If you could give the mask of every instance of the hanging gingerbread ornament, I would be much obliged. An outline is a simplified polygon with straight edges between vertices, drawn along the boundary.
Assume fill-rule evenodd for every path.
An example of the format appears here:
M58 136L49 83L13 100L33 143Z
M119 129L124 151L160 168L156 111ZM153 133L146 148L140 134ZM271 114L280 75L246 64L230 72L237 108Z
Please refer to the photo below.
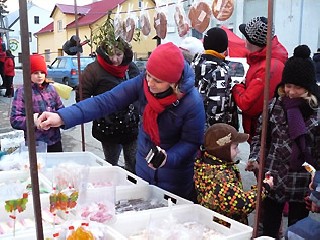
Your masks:
M162 39L163 39L166 37L167 31L167 18L164 10L163 7L161 8L156 7L156 13L154 17L154 27L156 31L157 36Z
M191 7L190 5L188 16L189 19L193 28L197 30L198 32L203 33L208 27L211 19L211 9L209 5L206 2L202 1L195 1Z
M143 35L148 36L150 34L151 30L150 18L148 12L147 10L146 12L147 4L149 3L147 3L144 5L143 3L143 7L139 18L141 31Z
M175 10L174 19L177 27L178 33L179 36L182 37L186 35L188 33L189 29L189 24L186 17L185 12L181 3L181 0L179 0L176 6Z
M127 17L125 20L124 25L124 30L125 30L124 34L124 38L126 42L130 42L132 41L135 29L135 17L131 10L133 8L132 4L129 4L128 12Z
M229 19L233 12L234 8L234 1L232 0L214 0L212 4L212 13L215 18L220 21L225 21L225 20Z
M124 36L125 32L123 20L121 18L120 11L121 13L122 6L118 5L117 11L114 18L113 22L114 30L115 39L121 38L124 39Z

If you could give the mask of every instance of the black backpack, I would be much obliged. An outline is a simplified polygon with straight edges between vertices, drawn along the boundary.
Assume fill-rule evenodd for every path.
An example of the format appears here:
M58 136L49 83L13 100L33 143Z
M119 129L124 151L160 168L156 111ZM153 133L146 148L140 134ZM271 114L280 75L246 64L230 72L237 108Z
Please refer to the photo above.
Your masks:
M231 78L228 73L229 68L226 62L220 59L214 60L208 60L202 55L198 55L195 60L193 64L196 76L195 84L203 98L204 105L206 114L206 128L216 123L225 123L235 127L238 131L239 127L239 121L238 116L237 107L232 97L231 92Z

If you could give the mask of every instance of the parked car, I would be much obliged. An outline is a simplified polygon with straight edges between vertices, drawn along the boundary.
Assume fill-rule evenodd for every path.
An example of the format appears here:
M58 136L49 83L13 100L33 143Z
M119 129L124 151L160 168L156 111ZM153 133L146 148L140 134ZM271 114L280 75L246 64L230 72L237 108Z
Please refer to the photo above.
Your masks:
M48 65L48 73L47 78L49 78L56 82L65 84L70 86L74 88L78 85L79 81L78 72L78 61L77 56L58 56L53 62L51 65ZM87 57L81 56L80 59L80 68L82 72L86 66L90 63L94 61L96 59L93 57Z
M231 83L232 88L235 84L240 83L245 81L245 77L249 68L249 66L247 63L246 58L230 57L226 57L226 59L229 63L228 62L229 69L229 73L231 76L232 81ZM242 112L238 107L238 113L240 113Z
M140 72L144 71L146 66L147 60L138 60L134 61L134 62L140 71Z
M246 74L249 68L249 66L246 61L246 58L228 57L226 57L226 59L229 63L228 62L229 69L229 73L231 76L232 82L232 86L237 83L240 83L244 81Z

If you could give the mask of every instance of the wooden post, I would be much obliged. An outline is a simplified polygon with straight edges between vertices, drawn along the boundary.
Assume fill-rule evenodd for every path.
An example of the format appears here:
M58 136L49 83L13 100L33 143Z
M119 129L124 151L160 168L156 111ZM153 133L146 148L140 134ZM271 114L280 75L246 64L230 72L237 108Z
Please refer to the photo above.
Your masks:
M264 94L264 98L262 118L262 124L261 147L260 152L259 171L258 178L257 183L258 181L258 191L257 200L256 213L254 221L253 236L254 238L258 236L259 225L260 215L260 211L262 204L262 199L261 195L262 191L262 185L264 178L264 171L266 151L266 141L267 131L268 119L269 91L270 74L271 54L272 29L273 21L273 0L268 0L268 21L266 55L266 64L265 77Z
M32 188L33 203L35 220L36 226L36 234L38 240L44 240L43 231L41 211L41 206L39 186L38 171L37 163L36 146L36 140L34 131L33 106L32 95L30 65L30 61L29 34L27 10L27 5L25 0L19 0L20 27L21 31L21 35L22 59L23 73L24 95L25 107L26 111L27 135L28 150L29 154L30 172Z

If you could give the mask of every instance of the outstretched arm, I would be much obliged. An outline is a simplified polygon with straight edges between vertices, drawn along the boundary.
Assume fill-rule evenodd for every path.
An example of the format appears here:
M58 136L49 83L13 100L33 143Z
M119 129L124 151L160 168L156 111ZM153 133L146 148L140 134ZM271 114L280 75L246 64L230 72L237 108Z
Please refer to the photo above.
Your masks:
M45 130L47 130L51 128L52 127L59 127L62 125L64 125L64 123L62 119L58 113L48 112L44 112L39 116L38 120L39 124L38 128Z

